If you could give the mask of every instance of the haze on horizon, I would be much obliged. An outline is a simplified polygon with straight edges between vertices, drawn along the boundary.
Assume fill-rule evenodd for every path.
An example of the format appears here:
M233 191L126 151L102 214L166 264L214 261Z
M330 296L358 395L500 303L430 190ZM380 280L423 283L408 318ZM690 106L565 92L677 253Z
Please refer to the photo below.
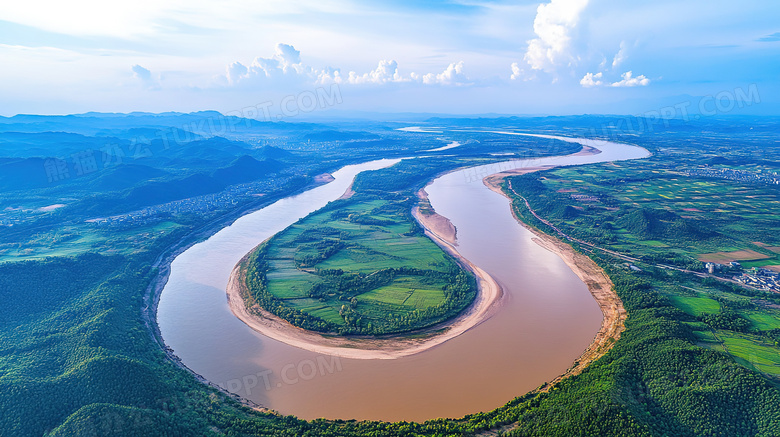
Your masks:
M337 84L342 100L337 111L540 114L641 113L688 99L753 87L762 103L733 113L780 115L780 3L752 0L740 2L687 1L528 0L508 1L463 0L419 2L395 0L364 4L352 0L297 1L120 1L116 2L32 0L0 3L0 115L10 116L21 113L58 114L86 112L179 111L218 110L224 113Z

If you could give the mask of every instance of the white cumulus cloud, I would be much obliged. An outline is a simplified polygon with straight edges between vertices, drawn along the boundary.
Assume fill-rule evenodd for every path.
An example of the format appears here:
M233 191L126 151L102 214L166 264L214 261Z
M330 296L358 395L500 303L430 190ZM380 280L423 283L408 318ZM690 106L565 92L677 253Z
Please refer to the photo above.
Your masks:
M297 75L306 73L306 69L301 62L300 52L296 50L290 45L280 43L276 45L274 57L270 58L257 57L252 63L249 68L250 72L257 75L264 75L267 77L276 77L280 75Z
M341 75L340 69L328 67L317 72L317 76L316 83L326 85L335 84L333 83L339 84L343 83L343 79Z
M523 71L519 66L517 62L515 62L511 64L511 69L512 73L510 77L512 80L516 80L521 78L523 75Z
M427 84L454 85L465 85L470 84L469 78L465 74L463 70L464 65L463 61L456 63L452 63L440 74L429 73L422 76L422 83Z
M648 78L643 75L640 75L634 78L632 71L629 71L621 74L622 80L611 84L612 87L626 87L645 86L649 85L650 81Z
M350 71L348 79L348 83L359 84L364 84L369 83L378 84L382 84L390 82L398 82L403 80L398 71L398 63L394 60L381 60L376 69L362 75L360 75L354 71Z
M300 52L290 45L281 43L276 46L274 58L278 60L283 69L288 68L297 64L301 64Z
M584 87L590 87L599 86L603 83L600 79L602 78L603 74L600 72L596 73L588 73L580 80L580 84Z
M427 85L471 85L470 81L464 72L464 62L451 63L443 72L423 74L411 73L405 76L400 73L398 63L394 60L380 60L375 69L362 74L354 71L343 74L340 69L331 67L319 69L305 65L301 59L300 52L290 45L277 43L274 56L268 58L258 57L248 66L238 62L234 62L227 66L225 75L221 80L228 86L247 85L251 84L260 85L269 82L275 85L319 85L340 84L363 85L380 85L396 83L415 83Z
M290 45L280 43L276 45L274 54L271 58L257 57L248 66L236 61L226 67L226 77L228 85L236 85L249 82L254 83L261 81L271 81L277 83L296 83L312 81L316 78L317 73L302 63L300 56L300 52Z
M528 42L528 47L523 59L535 70L542 70L553 74L558 66L570 65L576 62L576 57L571 51L573 34L582 12L588 4L588 0L550 0L549 3L539 5L534 23L534 32L538 36Z
M248 68L239 62L234 62L227 67L226 76L229 84L236 84L240 80L247 77L248 72Z

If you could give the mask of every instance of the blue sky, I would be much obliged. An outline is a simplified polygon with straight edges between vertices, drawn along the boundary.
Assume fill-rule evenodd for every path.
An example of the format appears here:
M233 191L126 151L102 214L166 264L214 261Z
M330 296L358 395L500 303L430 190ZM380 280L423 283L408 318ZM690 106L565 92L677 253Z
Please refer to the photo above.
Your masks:
M0 3L0 114L43 113L218 110L226 113L268 102L278 107L284 98L336 86L342 99L332 108L341 111L536 114L625 113L638 114L689 101L696 107L700 96L722 96L721 110L732 112L728 97L751 92L756 104L737 109L746 113L780 114L780 3L769 1L668 0L428 1L395 0L382 2L279 0L251 1L153 0L115 1L75 0L70 2L29 0Z

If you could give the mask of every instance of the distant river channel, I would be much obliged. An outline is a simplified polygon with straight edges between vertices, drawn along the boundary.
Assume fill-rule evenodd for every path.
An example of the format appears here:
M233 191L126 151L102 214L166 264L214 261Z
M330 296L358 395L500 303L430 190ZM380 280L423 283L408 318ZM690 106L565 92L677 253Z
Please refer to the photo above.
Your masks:
M589 145L602 151L595 155L556 157L509 161L461 170L441 176L426 188L433 207L457 227L458 252L497 279L505 294L503 307L491 318L463 334L422 353L392 360L358 360L325 356L299 349L258 334L235 317L228 307L225 289L231 272L236 263L257 244L342 195L358 172L388 167L399 160L381 160L347 166L333 173L336 180L243 216L205 241L194 245L175 258L158 306L157 321L165 342L187 367L214 383L267 408L306 419L320 418L422 421L440 417L460 417L467 414L494 409L565 372L590 343L600 327L603 315L585 285L558 256L532 242L533 235L514 220L507 199L483 186L482 177L512 168L545 165L574 165L641 158L650 155L644 148L610 142L541 136Z

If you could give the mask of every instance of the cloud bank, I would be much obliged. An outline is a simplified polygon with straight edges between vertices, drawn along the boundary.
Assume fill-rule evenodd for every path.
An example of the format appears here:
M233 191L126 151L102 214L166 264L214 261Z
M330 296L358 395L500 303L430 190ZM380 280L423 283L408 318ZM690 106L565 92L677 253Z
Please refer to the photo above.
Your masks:
M270 58L257 57L248 67L237 61L226 66L225 81L226 86L325 84L380 85L396 83L414 83L426 85L462 86L474 84L464 72L464 65L462 61L450 64L440 73L432 73L420 74L412 72L405 76L400 73L397 60L380 60L375 69L361 74L352 70L343 75L340 69L331 67L319 69L308 66L302 62L300 52L291 45L281 43L276 45L274 55Z
M159 89L159 83L153 78L150 70L141 66L137 64L130 67L133 73L133 77L139 81L145 88L150 89Z

